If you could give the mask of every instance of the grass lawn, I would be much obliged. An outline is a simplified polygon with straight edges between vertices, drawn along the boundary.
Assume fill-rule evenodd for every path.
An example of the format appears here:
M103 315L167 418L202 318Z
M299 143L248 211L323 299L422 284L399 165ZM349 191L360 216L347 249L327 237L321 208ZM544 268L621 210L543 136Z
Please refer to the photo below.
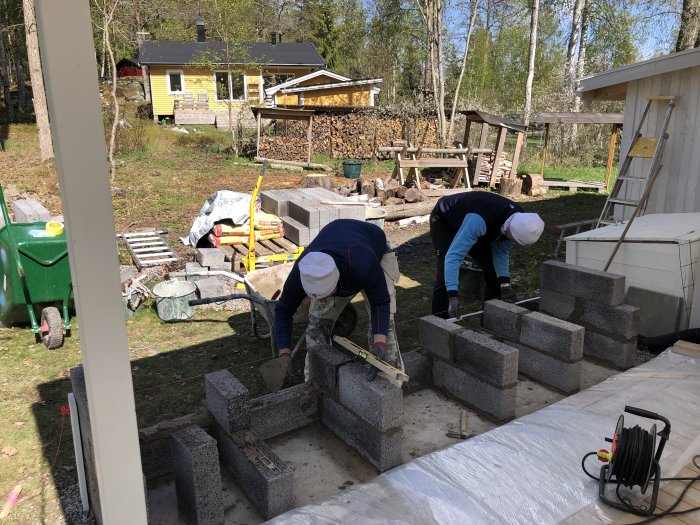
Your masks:
M0 331L0 383L3 393L0 403L0 499L16 485L21 483L24 495L6 523L62 523L59 492L76 483L69 419L59 412L70 389L69 369L81 363L79 328L74 320L73 335L60 350L49 351L35 343L30 329L15 328ZM243 381L254 396L264 391L256 367L270 356L269 342L251 338L248 313L201 310L188 322L166 324L160 321L151 306L126 321L139 427L194 411L204 397L203 374L227 368ZM208 129L181 135L147 122L143 131L146 150L119 155L117 177L112 186L116 231L120 232L152 228L168 229L167 239L188 261L192 252L176 239L186 234L207 196L220 189L251 192L260 168L220 152L227 142L227 134ZM398 284L397 333L403 352L417 347L417 319L429 313L435 267L426 224L399 230L387 225L390 238L404 243L399 250L402 277ZM598 216L606 196L590 193L552 192L540 198L521 198L527 211L539 211L547 224L542 240L529 249L514 249L512 265L514 284L522 297L535 295L539 285L539 265L552 255L559 234L553 225ZM55 215L61 212L59 189L53 167L40 163L35 126L26 125L10 126L8 151L0 153L3 186L37 198ZM269 170L263 186L268 189L298 187L302 178L298 172ZM394 164L381 162L363 164L363 175L388 174ZM359 344L365 344L366 313L362 304L357 304L361 320L353 338ZM295 369L297 381L301 379L301 359Z

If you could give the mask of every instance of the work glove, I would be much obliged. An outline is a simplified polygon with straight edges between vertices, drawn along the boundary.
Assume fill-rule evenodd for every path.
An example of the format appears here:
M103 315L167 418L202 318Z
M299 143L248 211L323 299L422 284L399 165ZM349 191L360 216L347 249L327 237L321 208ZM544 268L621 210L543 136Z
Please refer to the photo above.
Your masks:
M510 303L515 303L517 300L517 296L515 292L510 283L501 284L500 289L501 295L500 300Z
M460 309L459 300L456 296L454 297L449 297L449 301L448 316L450 318L459 318L460 314Z
M385 360L386 354L386 343L373 343L371 350L372 354L379 360ZM375 367L369 364L369 369L367 372L366 377L367 381L373 381L376 377L379 370Z

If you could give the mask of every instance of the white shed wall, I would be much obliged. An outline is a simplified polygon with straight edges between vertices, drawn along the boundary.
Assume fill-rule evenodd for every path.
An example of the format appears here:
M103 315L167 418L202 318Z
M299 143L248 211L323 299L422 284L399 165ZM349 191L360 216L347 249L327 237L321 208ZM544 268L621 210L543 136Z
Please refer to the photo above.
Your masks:
M646 97L654 95L677 95L681 97L674 111L668 128L669 138L662 160L662 167L650 197L646 213L698 212L700 208L700 65L629 82L627 88L624 128L621 143L621 160L629 149L633 136L647 102ZM641 132L646 136L658 136L664 119L667 103L663 101L653 103ZM635 159L632 163L629 176L648 178L651 159ZM621 193L624 198L637 200L641 195L641 186L638 182L625 181ZM629 218L633 208L616 206L615 219Z

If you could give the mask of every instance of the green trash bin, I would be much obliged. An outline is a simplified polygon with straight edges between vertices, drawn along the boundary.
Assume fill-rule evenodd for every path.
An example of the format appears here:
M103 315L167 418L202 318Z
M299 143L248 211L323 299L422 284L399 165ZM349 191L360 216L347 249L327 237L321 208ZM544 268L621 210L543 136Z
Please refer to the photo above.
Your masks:
M360 177L361 169L362 162L358 160L347 160L343 162L343 173L346 178L354 179L358 179Z

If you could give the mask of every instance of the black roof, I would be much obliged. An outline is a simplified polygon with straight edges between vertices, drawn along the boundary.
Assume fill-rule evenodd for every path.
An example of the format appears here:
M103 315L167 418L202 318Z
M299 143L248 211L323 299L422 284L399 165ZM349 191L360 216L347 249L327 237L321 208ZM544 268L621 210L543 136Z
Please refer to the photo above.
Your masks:
M521 123L516 122L512 120L506 119L500 116L477 110L463 110L458 113L464 114L467 120L479 123L485 123L497 127L503 127L514 131L525 132L529 129Z
M249 63L281 66L283 65L325 67L325 62L312 43L280 43L273 45L268 42L232 44L229 49L230 64L245 64ZM140 64L178 65L203 63L226 64L226 43L211 41L203 42L153 41L146 41L140 46L139 59Z

